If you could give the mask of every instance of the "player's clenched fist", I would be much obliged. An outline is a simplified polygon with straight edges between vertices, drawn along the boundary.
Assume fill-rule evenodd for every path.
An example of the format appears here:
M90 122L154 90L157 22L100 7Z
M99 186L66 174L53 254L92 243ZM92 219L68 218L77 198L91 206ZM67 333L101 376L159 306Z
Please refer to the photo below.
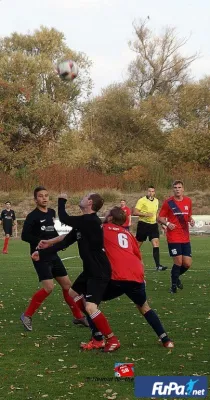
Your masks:
M59 198L66 199L66 201L68 197L66 193L61 193L59 196Z
M33 252L31 256L32 260L37 261L41 260L40 259L38 250L37 252L36 250L34 253Z

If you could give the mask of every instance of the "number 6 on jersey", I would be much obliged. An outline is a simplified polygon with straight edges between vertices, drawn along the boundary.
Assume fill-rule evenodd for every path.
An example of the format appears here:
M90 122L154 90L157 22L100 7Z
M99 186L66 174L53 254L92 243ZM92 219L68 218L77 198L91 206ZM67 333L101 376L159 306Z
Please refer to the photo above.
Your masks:
M119 233L118 236L118 242L120 246L120 247L124 248L128 248L128 238L127 234L121 233Z

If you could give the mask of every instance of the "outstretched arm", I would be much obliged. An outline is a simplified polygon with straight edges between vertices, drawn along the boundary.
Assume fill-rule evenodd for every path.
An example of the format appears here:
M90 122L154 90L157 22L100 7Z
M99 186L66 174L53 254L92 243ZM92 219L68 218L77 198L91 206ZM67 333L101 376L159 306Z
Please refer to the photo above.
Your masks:
M49 256L50 255L57 253L57 252L65 249L71 245L71 244L75 243L77 239L76 236L76 232L77 231L73 230L66 235L65 235L64 239L51 246L47 248L41 249L38 250L39 255L39 259L42 260Z
M39 243L37 247L39 249L45 249L54 245L62 241L63 241L63 240L67 235L65 234L63 235L57 236L54 238L46 240L41 240Z

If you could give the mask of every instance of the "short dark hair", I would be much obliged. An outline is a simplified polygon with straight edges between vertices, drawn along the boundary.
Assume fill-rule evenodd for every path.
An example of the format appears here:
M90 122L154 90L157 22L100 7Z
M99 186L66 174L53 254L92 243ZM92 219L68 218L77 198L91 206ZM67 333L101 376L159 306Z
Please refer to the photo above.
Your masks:
M96 212L98 212L102 207L104 203L104 199L97 193L92 193L89 195L89 199L92 200L92 210Z
M119 200L122 201L126 202L126 200L124 199Z
M37 197L37 193L43 190L45 190L47 189L43 186L39 186L35 188L34 191L34 199L38 198Z
M149 185L148 188L149 190L149 188L154 189L156 188L152 185Z
M10 201L6 201L5 204L10 204L11 206L11 202Z
M180 184L183 186L184 186L184 184L182 180L176 180L174 181L172 186L174 187L175 185Z
M126 220L126 214L122 209L121 207L114 206L110 211L110 214L108 215L112 216L112 223L120 226L124 224Z

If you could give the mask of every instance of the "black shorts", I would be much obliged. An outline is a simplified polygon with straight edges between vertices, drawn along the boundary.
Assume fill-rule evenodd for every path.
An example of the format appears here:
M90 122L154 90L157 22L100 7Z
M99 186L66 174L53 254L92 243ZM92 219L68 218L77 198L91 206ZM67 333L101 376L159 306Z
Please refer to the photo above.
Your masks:
M67 276L67 272L60 258L56 255L54 258L48 261L33 261L33 263L40 281L51 279L58 277L60 277Z
M169 255L172 257L181 256L179 255L185 256L192 257L191 250L191 243L189 242L187 243L168 243Z
M146 295L145 284L143 281L142 283L133 281L123 281L111 280L108 285L105 292L103 297L103 301L105 301L113 299L125 294L137 305L141 307L142 307L145 302L146 302Z
M142 221L139 221L137 227L136 238L138 242L143 242L147 240L148 237L150 241L153 239L159 238L160 235L159 232L158 224L157 223L153 224L146 223Z
M5 235L10 235L11 237L13 233L12 230L12 224L6 224L2 226L4 227L3 228Z
M95 304L99 305L102 300L105 291L110 280L108 279L97 277L91 277L85 274L85 272L82 272L77 278L73 284L72 289L79 294L83 294L84 295L87 302L95 303Z

